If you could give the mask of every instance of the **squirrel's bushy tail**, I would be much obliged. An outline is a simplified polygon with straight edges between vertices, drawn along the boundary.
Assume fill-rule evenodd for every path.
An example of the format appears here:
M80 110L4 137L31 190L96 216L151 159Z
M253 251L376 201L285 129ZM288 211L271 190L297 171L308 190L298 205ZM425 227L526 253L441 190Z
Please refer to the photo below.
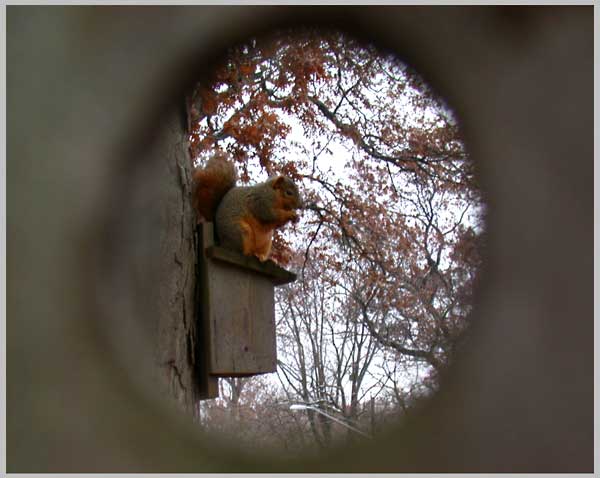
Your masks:
M213 221L217 207L225 194L236 185L237 177L237 171L235 165L230 161L224 153L218 153L209 159L205 167L201 169L196 169L193 174L194 186L194 205L200 216L209 221Z

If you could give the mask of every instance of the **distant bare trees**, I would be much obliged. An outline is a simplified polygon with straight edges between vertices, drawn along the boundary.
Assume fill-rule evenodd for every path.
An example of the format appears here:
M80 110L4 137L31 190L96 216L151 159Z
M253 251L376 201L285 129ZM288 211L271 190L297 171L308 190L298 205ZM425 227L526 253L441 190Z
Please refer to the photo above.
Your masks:
M339 438L358 435L311 409L290 411L291 403L308 404L370 434L392 415L406 413L417 398L436 391L438 373L451 361L465 329L482 260L484 237L484 203L453 112L409 67L367 45L363 45L336 33L304 31L249 41L233 49L207 83L200 84L189 100L191 150L193 161L200 161L217 149L228 151L241 168L243 182L256 175L283 173L294 178L302 187L307 209L296 229L276 235L274 260L299 272L299 281L277 290L277 325L279 364L277 376L222 380L222 399L200 405L203 425L247 439L249 444L272 440L289 449L299 445L326 447Z

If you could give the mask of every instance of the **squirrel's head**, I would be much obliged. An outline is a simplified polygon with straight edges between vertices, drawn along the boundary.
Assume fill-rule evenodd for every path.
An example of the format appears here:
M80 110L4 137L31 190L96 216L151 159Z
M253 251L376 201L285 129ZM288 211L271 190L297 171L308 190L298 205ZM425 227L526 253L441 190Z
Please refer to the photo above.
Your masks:
M272 186L273 188L278 194L283 208L289 210L294 210L302 207L302 200L297 187L291 179L285 176L279 176L273 179Z

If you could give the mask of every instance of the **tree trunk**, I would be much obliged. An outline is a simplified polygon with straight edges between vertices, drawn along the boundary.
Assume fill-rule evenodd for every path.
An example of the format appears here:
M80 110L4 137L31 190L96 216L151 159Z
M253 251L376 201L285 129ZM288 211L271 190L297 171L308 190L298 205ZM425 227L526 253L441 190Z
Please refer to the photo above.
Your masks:
M156 357L161 378L167 386L166 393L170 394L186 412L197 418L198 413L199 383L196 364L197 348L196 309L195 289L196 285L197 241L195 216L191 203L191 173L192 167L188 153L188 143L182 114L169 116L157 141L156 154L161 154L161 166L164 178L166 200L162 210L162 222L165 226L161 232L160 279L158 335L156 341Z

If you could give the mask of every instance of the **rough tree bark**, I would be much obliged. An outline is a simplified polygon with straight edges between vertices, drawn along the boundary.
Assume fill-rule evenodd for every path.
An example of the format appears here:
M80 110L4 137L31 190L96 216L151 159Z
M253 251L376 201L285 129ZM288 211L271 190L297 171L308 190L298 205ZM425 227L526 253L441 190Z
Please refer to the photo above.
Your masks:
M196 347L197 341L195 288L196 284L197 240L194 212L190 201L191 189L191 163L189 159L188 147L182 115L173 114L165 122L162 133L155 148L156 154L161 155L161 164L164 180L164 196L166 200L161 211L163 227L160 243L161 250L160 268L158 333L156 339L156 356L160 377L167 385L166 393L173 397L184 410L196 417L198 412L199 388L196 371Z

